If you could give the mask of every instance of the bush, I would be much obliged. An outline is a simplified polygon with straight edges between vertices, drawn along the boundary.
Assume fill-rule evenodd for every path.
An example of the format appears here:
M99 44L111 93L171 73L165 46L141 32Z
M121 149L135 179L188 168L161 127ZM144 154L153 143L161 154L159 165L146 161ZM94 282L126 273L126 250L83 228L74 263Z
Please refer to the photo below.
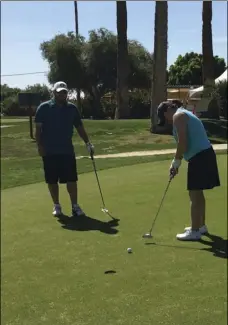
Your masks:
M136 89L130 93L129 98L129 103L131 110L131 118L139 119L143 119L151 117L150 116L150 92L146 90L138 90Z
M220 115L227 119L227 109L228 111L227 102L227 89L228 85L226 80L215 85L213 91L211 95L213 99L217 101L219 107L220 113Z
M23 108L19 106L18 99L18 97L16 96L13 96L5 98L2 104L3 108L3 111L4 115L11 116L24 116L28 115L27 108Z
M129 101L130 111L131 113L130 118L135 119L140 119L149 118L150 116L150 95L149 91L143 90L134 89L133 91L129 92ZM116 96L114 92L109 94L109 98L105 97L102 100L102 105L105 117L105 118L109 118L114 119L115 115L116 103Z

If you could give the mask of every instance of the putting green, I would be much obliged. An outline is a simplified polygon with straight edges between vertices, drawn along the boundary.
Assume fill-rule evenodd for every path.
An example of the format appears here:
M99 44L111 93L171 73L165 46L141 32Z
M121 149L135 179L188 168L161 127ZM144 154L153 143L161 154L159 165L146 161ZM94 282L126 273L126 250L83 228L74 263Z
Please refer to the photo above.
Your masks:
M147 231L156 212L167 183L169 161L150 163L102 171L99 175L106 203L113 216L120 219L119 225L106 224L109 218L100 211L100 199L94 173L82 174L79 180L79 202L90 218L86 224L74 224L71 229L65 229L51 214L52 206L44 183L14 188L2 191L2 320L5 325L36 325L40 324L53 325L112 325L116 324L127 325L150 324L163 325L179 324L188 325L225 325L227 321L226 305L227 299L227 262L224 256L226 233L227 156L223 155L218 157L222 186L206 193L207 201L207 219L210 232L221 239L212 247L210 238L202 237L207 243L184 243L176 241L175 235L189 224L189 207L188 196L185 190L186 164L183 165L180 173L172 183L154 230L153 245L145 245L146 241L142 238L142 234ZM61 201L66 214L70 214L70 204L65 189L61 187ZM127 254L127 247L133 248L133 254ZM117 273L104 274L111 270Z

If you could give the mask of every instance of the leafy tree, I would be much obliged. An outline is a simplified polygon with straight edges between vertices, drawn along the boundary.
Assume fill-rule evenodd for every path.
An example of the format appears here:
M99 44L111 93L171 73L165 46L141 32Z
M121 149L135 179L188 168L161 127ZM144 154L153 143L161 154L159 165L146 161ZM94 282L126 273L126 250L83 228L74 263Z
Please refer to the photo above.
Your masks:
M40 46L43 58L48 61L50 69L48 76L49 82L53 84L57 81L62 80L66 81L70 89L75 89L83 85L85 77L85 69L82 57L84 44L85 44L84 38L80 36L76 37L73 32L69 32L67 35L63 34L56 35L54 38L49 41L43 42Z
M2 111L7 115L12 115L17 116L24 115L28 115L27 108L25 107L20 107L18 100L18 93L22 92L26 92L39 93L40 95L41 101L44 101L49 99L51 95L49 88L45 85L38 84L32 85L27 86L25 89L16 88L12 88L7 85L8 84L5 84L1 85L1 103Z
M0 85L1 91L1 101L4 101L4 99L12 96L16 96L21 90L20 88L14 88L10 87L6 84Z
M86 97L92 101L93 111L93 116L101 116L103 111L101 102L101 98L108 92L116 90L117 66L117 36L113 33L103 28L89 32L89 37L87 41L81 36L77 37L72 33L58 35L49 41L42 43L40 47L44 59L48 61L50 70L48 77L50 84L63 79L68 85L70 89L75 89L79 88L85 93ZM128 41L129 53L129 63L130 67L129 78L129 88L142 88L146 87L150 88L150 79L152 68L152 57L146 49L136 41Z
M41 101L45 101L50 99L51 95L51 91L44 83L43 85L39 84L35 84L33 85L27 86L24 91L27 92L36 93L40 94L40 97Z
M168 74L168 85L202 85L203 83L202 69L203 65L203 58L202 54L200 54L193 52L188 52L183 56L179 55L174 64L170 66ZM224 59L214 55L214 71L213 75L214 79L220 76L225 70L226 64Z

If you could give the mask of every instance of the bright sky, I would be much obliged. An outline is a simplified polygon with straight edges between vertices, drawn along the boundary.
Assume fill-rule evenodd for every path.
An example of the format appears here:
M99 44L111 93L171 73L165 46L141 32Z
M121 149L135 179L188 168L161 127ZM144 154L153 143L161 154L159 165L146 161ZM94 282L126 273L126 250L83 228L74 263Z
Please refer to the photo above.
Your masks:
M73 1L3 1L1 4L1 75L48 71L48 65L42 58L39 47L41 42L49 40L58 33L65 33L69 31L74 31L74 6ZM168 39L169 43L168 54L168 65L172 64L176 59L179 54L184 54L189 51L202 52L201 40L202 28L202 1L173 1L169 3L169 16ZM143 44L150 52L153 52L154 20L155 3L152 1L127 1L128 19L128 38L137 40ZM116 33L116 5L115 1L79 1L78 5L79 21L79 32L87 38L89 30L96 29L104 27ZM213 1L213 39L214 55L219 55L227 60L227 1ZM1 84L6 83L10 86L24 88L29 84L42 83L48 84L45 74L7 77L1 77Z

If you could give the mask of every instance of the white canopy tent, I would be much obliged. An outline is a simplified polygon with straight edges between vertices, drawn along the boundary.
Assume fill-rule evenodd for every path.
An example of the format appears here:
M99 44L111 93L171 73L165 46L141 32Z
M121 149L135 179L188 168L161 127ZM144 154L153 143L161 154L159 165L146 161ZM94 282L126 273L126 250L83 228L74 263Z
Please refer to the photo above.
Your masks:
M188 93L189 99L199 99L203 91L204 87L202 85L201 87L197 87L199 88L189 90L189 95ZM227 75L228 71L226 68L225 72L216 79L215 80L215 84L219 84L218 83L223 81L227 81Z

